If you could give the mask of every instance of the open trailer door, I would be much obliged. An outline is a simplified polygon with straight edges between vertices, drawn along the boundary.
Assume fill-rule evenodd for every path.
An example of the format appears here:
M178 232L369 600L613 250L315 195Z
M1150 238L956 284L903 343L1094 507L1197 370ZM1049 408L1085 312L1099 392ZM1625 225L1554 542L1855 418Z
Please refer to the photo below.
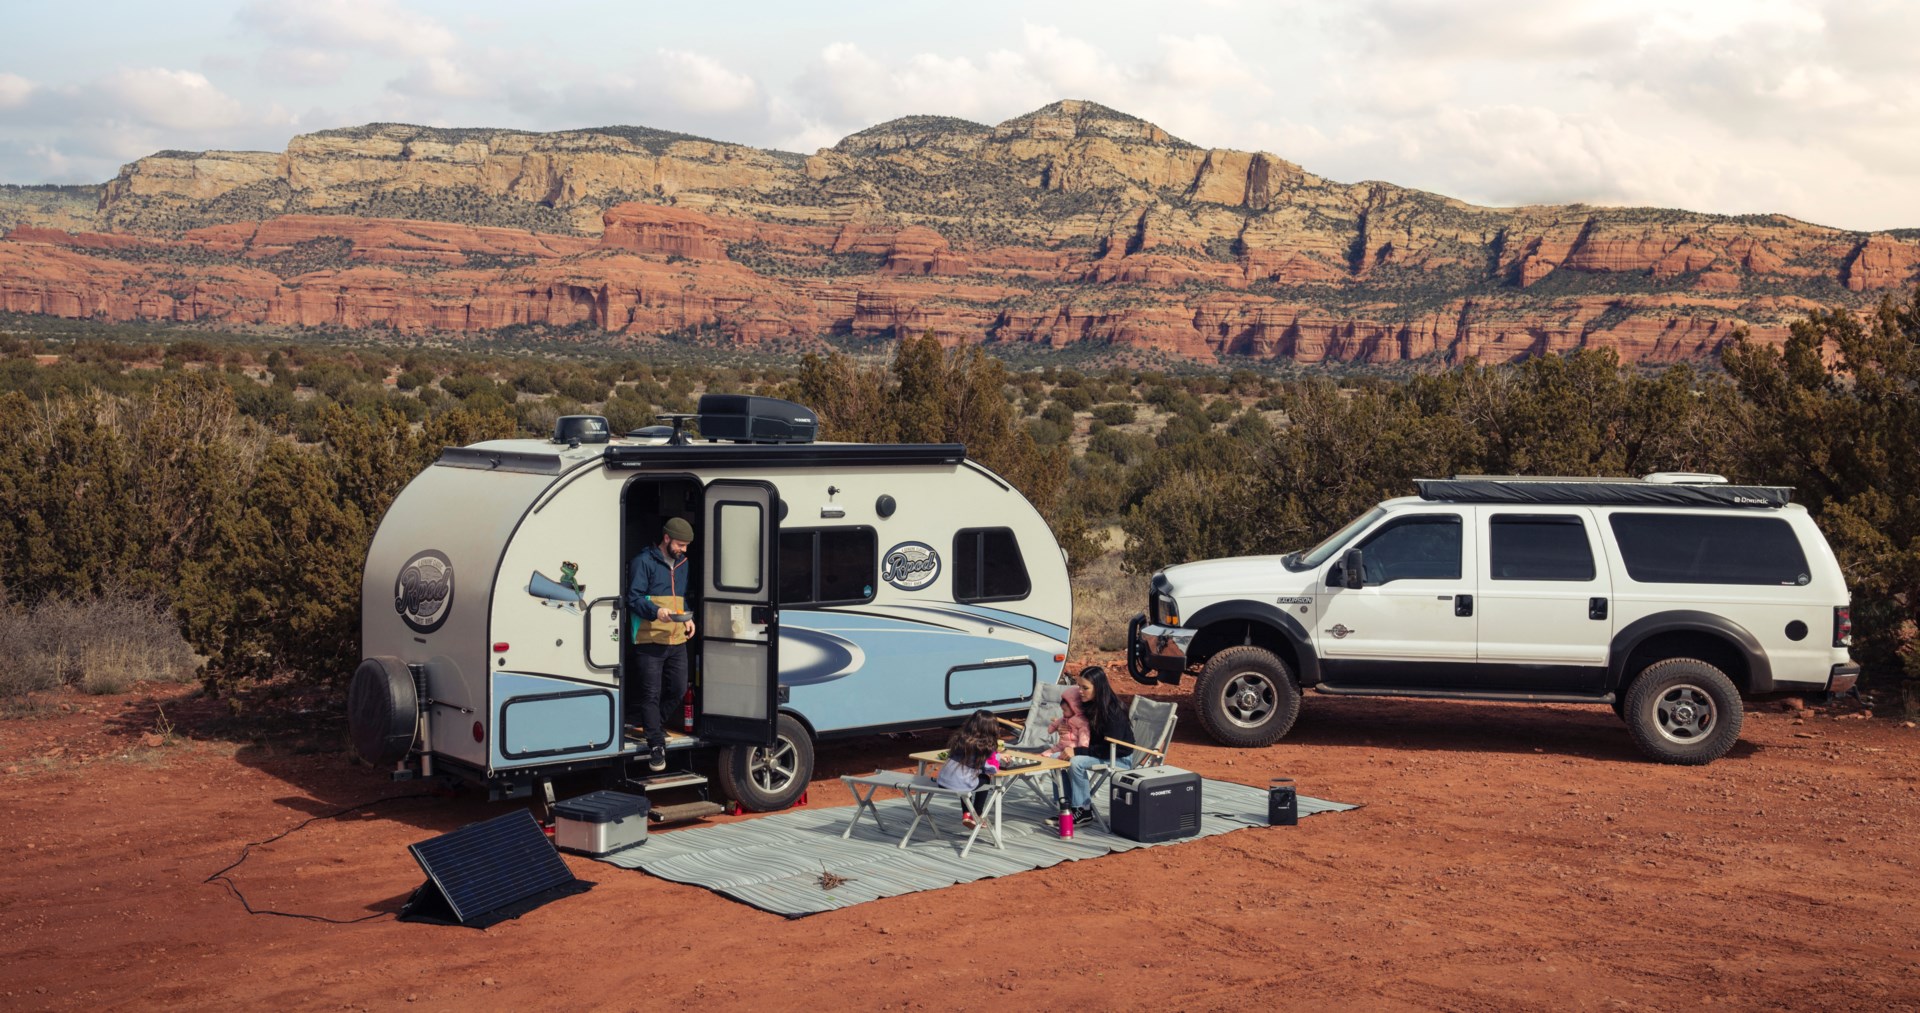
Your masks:
M706 485L703 530L696 544L703 545L702 588L699 611L701 643L700 712L696 720L696 734L711 742L760 746L774 743L777 718L778 672L777 562L779 538L778 495L771 483L721 479Z

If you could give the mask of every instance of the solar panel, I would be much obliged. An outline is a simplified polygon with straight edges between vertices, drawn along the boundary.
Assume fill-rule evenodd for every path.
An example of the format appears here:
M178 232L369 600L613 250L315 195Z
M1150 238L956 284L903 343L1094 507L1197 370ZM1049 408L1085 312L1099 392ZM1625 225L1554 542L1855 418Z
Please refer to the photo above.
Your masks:
M493 912L543 892L572 887L577 881L531 814L524 808L409 846L409 850L429 877L406 908L431 918L442 903L456 924L470 925Z

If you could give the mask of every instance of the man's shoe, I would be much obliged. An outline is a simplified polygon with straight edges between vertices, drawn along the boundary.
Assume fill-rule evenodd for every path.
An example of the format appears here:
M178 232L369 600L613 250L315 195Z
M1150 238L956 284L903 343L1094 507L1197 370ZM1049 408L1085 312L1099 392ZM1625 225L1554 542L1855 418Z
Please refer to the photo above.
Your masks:
M648 763L649 771L660 772L666 770L667 766L665 746L654 746L650 753Z

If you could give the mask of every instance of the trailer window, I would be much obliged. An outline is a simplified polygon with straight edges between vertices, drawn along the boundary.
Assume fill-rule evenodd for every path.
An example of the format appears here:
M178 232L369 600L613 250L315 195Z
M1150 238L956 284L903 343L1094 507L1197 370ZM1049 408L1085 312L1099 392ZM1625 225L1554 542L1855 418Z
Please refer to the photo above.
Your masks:
M952 556L954 597L956 601L967 602L1025 599L1031 590L1030 580L1017 542L1011 530L1006 528L963 530L956 534Z
M872 602L877 581L877 535L871 527L842 528L783 531L780 540L779 598L781 606L798 607Z
M762 538L762 509L758 503L724 502L717 507L716 522L719 530L714 537L718 554L718 571L714 586L722 590L750 592L760 592L763 553Z

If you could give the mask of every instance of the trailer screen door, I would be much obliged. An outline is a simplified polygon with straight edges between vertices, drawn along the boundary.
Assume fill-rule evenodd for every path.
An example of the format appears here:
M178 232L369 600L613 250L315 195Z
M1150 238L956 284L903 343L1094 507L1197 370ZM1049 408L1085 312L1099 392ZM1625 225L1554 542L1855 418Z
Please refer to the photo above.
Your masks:
M768 746L774 742L777 717L778 669L777 563L779 542L777 493L768 482L716 481L706 486L704 526L697 543L704 543L700 610L701 662L701 706L696 733L710 741Z

